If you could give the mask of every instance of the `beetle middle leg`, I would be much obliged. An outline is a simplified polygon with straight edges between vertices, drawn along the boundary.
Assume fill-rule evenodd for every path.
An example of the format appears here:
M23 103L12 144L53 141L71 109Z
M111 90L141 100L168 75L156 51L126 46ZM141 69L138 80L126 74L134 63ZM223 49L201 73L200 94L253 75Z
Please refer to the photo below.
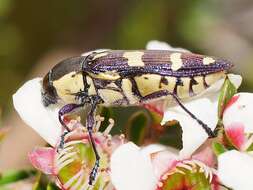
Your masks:
M181 102L177 95L166 90L160 90L162 91L155 92L144 97L140 100L143 102L147 101L166 96L171 95L173 98L182 109L191 117L198 122L208 135L211 138L213 138L217 136L207 124L206 124L195 116L192 112L187 109Z

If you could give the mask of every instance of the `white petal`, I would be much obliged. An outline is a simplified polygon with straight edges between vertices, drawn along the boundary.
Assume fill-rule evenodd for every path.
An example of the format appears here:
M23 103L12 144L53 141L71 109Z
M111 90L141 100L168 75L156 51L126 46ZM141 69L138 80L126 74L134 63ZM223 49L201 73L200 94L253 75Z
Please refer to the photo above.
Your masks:
M175 107L168 108L168 109L165 113L163 120L163 122L175 119L179 121L183 131L183 148L180 152L180 157L186 158L190 156L202 143L204 143L208 136L202 127L198 124L196 120L192 119L180 106L173 106ZM209 99L205 98L201 98L188 102L184 103L184 106L194 114L195 116L206 124L213 130L215 129L218 119L217 112L216 103L212 103Z
M239 88L242 82L242 77L239 75L233 74L231 73L227 75L229 79L234 85L237 89Z
M158 41L154 40L150 41L149 41L146 46L146 49L149 50L168 50L182 52L189 52L191 51L181 48L175 48L171 46L165 42Z
M116 149L111 158L111 179L113 184L117 190L141 190L139 189L146 190L153 190L156 185L156 180L155 175L153 171L152 165L149 158L141 153L140 148L134 144L130 142L130 143L125 144Z
M53 109L45 108L42 103L41 98L41 78L35 78L35 79L28 81L21 87L18 90L13 96L13 103L16 110L20 116L24 121L28 125L34 129L42 137L50 144L55 147L61 133L61 126L58 120L58 108Z
M239 96L238 100L236 101L226 109L225 109L223 117L223 123L225 127L229 127L230 126L234 123L239 123L243 125L246 133L253 133L253 122L252 118L253 108L253 93L239 93L234 96Z
M142 154L147 156L153 153L165 150L169 149L167 148L169 147L159 144L152 144L141 148L141 152Z
M233 151L229 151L222 154L218 157L218 175L220 179L223 184L234 189L235 190L248 190L253 188L252 172L253 170L253 157L245 153L242 153L235 150L231 150Z

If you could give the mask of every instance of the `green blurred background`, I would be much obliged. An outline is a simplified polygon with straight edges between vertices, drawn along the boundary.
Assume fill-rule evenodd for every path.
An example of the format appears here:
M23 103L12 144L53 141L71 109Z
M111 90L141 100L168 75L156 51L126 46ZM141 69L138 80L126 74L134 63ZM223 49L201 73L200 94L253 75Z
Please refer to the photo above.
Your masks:
M244 81L241 89L251 91L253 84L253 73L252 69L253 55L253 0L247 0L177 0L82 0L74 0L70 1L50 0L37 1L31 0L0 0L0 107L2 111L2 124L17 128L23 125L13 111L12 94L27 80L36 76L42 76L48 71L50 67L66 57L77 55L83 52L99 48L122 49L143 49L149 40L167 41L172 46L185 48L197 53L226 58L235 63L234 72L239 73L243 76ZM21 134L20 140L27 138L27 128L12 131L4 146L8 148L9 144L15 144L13 139L17 139L17 134ZM17 142L15 150L25 146ZM32 148L27 147L21 157ZM17 156L13 154L4 158L5 160L9 157L13 158ZM1 164L7 167L6 163Z

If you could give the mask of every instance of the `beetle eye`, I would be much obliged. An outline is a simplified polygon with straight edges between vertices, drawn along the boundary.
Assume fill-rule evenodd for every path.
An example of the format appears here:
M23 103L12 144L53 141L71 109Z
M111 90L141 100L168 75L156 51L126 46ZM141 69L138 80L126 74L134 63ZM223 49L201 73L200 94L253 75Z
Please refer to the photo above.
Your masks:
M43 82L42 99L42 101L45 107L46 106L50 106L48 105L53 104L57 103L57 100L58 98L56 90L49 80L49 73L44 77Z

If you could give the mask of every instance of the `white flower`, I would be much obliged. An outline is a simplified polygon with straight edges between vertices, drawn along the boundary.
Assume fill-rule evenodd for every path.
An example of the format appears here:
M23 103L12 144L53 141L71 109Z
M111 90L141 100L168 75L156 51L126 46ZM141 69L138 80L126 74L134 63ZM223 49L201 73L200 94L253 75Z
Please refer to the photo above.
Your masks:
M228 104L224 111L223 118L223 124L227 127L236 123L241 124L244 126L245 133L253 133L253 122L252 118L253 106L253 93L241 93L243 92L235 94Z
M164 184L160 181L165 181L168 179L164 176L172 175L178 173L185 174L179 169L182 168L187 169L191 174L190 176L185 173L187 179L191 177L192 174L201 170L205 176L207 181L204 181L204 183L217 183L217 181L212 179L213 174L211 168L207 164L211 163L213 166L213 156L210 156L210 152L212 155L212 150L208 147L201 152L190 159L184 160L180 158L177 151L173 149L169 149L163 146L159 145L150 145L146 147L140 148L132 143L128 143L123 145L122 145L112 154L110 166L111 170L111 180L113 184L117 190L141 190L153 190L158 188L156 187ZM188 187L188 185L191 186L191 184L186 185L182 181L178 179L177 183L181 183Z
M168 43L155 40L151 40L153 41L149 41L146 46L146 49L149 50L169 50L183 52L189 52L191 51L181 48L176 48L169 45Z
M146 156L146 153L142 153L139 147L132 143L128 143L121 146L117 149L115 151L111 157L111 180L113 184L117 190L138 190L142 189L145 190L152 190L155 188L157 180L153 171L152 165L149 157Z
M235 190L248 190L252 189L253 185L253 179L252 181L253 171L253 156L249 155L250 154L240 152L235 150L231 150L222 154L218 157L218 176L222 183L227 186L234 189Z
M55 146L62 132L61 125L58 120L58 112L59 108L50 107L46 109L42 102L41 93L41 89L42 87L41 82L42 78L36 78L26 82L23 86L19 88L17 92L13 96L13 103L16 110L25 123L31 127L42 137L50 144L53 146Z

